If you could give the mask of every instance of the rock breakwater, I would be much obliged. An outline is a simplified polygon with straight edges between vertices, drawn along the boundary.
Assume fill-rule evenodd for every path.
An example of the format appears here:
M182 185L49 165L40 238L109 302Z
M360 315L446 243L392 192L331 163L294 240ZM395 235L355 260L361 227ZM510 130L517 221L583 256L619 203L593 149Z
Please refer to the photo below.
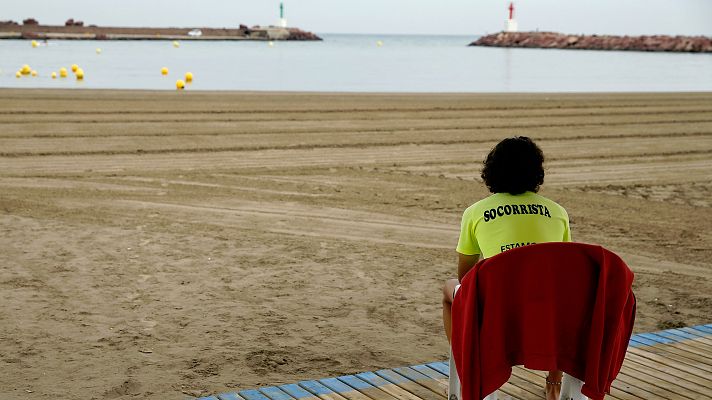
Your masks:
M552 32L501 32L496 34L486 35L471 43L470 46L509 47L596 50L666 52L712 53L712 38L703 36L669 36L663 35L641 36L586 35L570 35Z

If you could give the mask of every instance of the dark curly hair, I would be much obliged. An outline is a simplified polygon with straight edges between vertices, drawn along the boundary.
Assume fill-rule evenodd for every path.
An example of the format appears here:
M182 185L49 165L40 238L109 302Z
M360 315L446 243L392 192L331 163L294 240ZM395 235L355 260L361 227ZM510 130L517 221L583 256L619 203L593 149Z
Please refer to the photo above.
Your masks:
M521 194L527 191L536 192L544 181L544 170L543 166L544 158L543 152L530 138L522 136L515 136L501 141L491 150L484 161L481 176L491 193L500 193Z

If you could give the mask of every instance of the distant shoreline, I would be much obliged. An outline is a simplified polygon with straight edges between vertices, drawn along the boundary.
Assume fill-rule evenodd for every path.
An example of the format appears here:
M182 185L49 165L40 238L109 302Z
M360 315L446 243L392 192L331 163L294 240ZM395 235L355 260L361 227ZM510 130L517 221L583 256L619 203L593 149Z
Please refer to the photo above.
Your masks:
M712 53L712 38L704 36L670 36L666 35L636 36L594 35L570 35L553 32L501 32L494 34L486 35L471 43L470 46L527 48L591 50L624 51L702 53Z
M107 27L75 25L63 26L31 24L20 24L10 21L0 22L0 39L66 40L193 40L197 41L236 40L253 40L257 41L278 40L318 41L323 40L314 33L291 27L261 26L248 27L242 24L239 28L210 28L206 27L190 28L113 27Z

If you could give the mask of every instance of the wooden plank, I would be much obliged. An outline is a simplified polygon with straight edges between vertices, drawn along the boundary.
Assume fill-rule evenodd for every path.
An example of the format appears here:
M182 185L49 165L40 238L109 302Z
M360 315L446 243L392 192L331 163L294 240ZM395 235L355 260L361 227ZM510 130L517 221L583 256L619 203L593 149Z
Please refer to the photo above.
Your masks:
M708 348L708 346L700 343L693 340L680 340L680 337L675 335L668 332L660 332L653 335L662 338L675 341L669 344L684 350L689 351L689 352L703 357L708 358L712 348Z
M279 388L274 386L265 387L259 388L260 393L261 392L272 400L295 400L293 397Z
M308 391L322 400L346 400L346 398L335 392L327 387L316 381L310 380L312 381L302 381L298 382L298 385Z
M211 395L211 396L197 398L196 400L220 400L215 396Z
M239 391L238 394L245 400L270 400L269 398L259 391L255 389L251 389L247 390Z
M413 370L406 371L406 368L399 368L404 374L399 373L394 370L383 369L374 372L380 377L421 399L428 400L441 400L446 398L446 391L435 391L441 387L437 382ZM426 385L431 385L430 387Z
M233 392L228 392L230 393L221 393L217 395L217 398L221 400L243 400L238 394Z
M344 383L337 378L327 378L318 380L320 383L337 393L349 400L370 400L370 397L362 393L356 389ZM391 396L384 396L387 397Z
M650 360L655 363L659 363L661 365L665 365L683 371L701 378L705 378L709 376L709 374L690 364L688 360L682 357L678 357L677 355L649 351L645 348L629 348L627 353L635 354Z
M681 399L685 398L695 400L700 399L704 399L700 394L687 388L675 385L667 381L656 375L651 374L642 367L634 368L633 363L625 363L621 370L621 374L628 376L635 381L635 385L657 394L664 394L673 399Z
M434 393L439 397L447 397L447 388L442 386L441 384L434 379L427 376L409 367L402 367L398 368L395 368L391 371L397 374L420 385ZM386 370L383 370L375 372L392 382L396 383L396 381L391 379L390 375L381 374L381 371L388 371ZM425 397L413 392L423 398L427 398Z
M509 383L529 393L527 398L536 399L545 399L545 389L543 385L538 385L535 383L527 380L522 377L523 374L520 369L513 368L508 383Z
M346 375L336 378L338 379L347 385L357 390L372 399L377 400L418 400L416 399L402 399L386 390L381 386L374 385L354 375Z
M712 346L712 339L709 335L705 335L703 332L687 327L683 327L685 328L680 328L676 330L683 331L691 335L693 335L697 337L696 341L697 340L710 345Z
M648 399L658 399L679 400L676 398L670 397L672 394L658 389L642 382L636 380L636 379L621 371L617 376L616 380L620 389L626 392L647 400Z
M662 362L653 362L649 359L630 352L626 356L626 361L629 360L638 364L661 371L679 380L682 380L686 385L688 384L699 385L703 387L712 388L712 381L711 379L698 376L691 374L685 371L666 364Z
M364 372L356 374L357 377L379 389L384 391L396 398L400 400L421 400L420 397L406 390L376 374L373 372Z
M319 400L319 398L307 391L303 388L296 384L286 384L278 386L280 389L296 399L301 400Z
M708 399L712 398L712 388L707 388L695 382L691 382L684 379L679 378L657 368L635 362L631 360L626 362L627 367L640 373L656 378L655 384L670 389L670 390L693 399L701 398L702 399Z
M712 373L712 366L707 364L708 360L704 358L676 348L673 343L661 346L659 342L647 341L651 343L646 346L638 346L638 348L645 348L645 350L653 353L665 355L670 354L675 356L678 361L685 362L696 367L708 372Z
M669 339L676 339L683 343L694 347L706 352L708 355L712 350L712 345L705 342L705 338L694 335L681 330L673 329L670 330L656 333L659 335L665 337Z
M448 383L448 376L424 364L419 365L414 365L410 367L415 370L429 377L445 387L447 393Z

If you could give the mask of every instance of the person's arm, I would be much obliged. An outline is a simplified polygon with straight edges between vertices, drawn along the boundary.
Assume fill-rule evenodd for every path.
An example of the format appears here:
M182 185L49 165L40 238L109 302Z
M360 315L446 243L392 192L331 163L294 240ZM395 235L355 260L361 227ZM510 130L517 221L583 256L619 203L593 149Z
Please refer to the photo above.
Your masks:
M479 255L475 254L476 255L465 255L458 252L458 280L461 281L464 277L474 266L479 260Z

